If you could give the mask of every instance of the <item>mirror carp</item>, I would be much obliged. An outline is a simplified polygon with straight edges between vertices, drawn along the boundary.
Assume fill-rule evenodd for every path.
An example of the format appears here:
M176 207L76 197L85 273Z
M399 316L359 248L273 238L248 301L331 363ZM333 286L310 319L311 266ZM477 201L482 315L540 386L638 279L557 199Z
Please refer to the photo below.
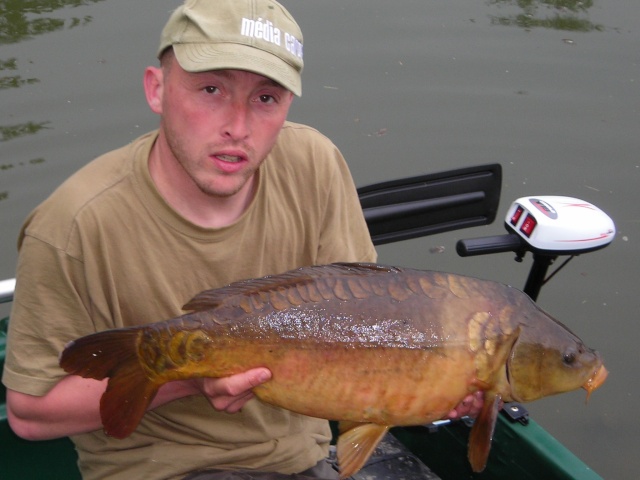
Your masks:
M109 377L108 387L101 399L101 417L106 435L124 439L135 429L160 386L168 381L198 377L223 377L261 366L271 369L272 379L253 390L259 400L305 415L339 421L340 431L337 448L341 479L353 475L364 464L390 427L418 425L441 419L469 394L482 389L485 403L470 432L468 456L473 471L484 470L501 401L525 402L584 387L588 396L604 382L607 372L598 353L585 346L569 329L544 312L520 290L496 282L447 273L365 264L344 263L299 268L282 274L232 283L225 287L201 292L183 307L187 314L170 320L135 327L103 331L83 337L69 344L61 355L60 364L67 373L100 380Z

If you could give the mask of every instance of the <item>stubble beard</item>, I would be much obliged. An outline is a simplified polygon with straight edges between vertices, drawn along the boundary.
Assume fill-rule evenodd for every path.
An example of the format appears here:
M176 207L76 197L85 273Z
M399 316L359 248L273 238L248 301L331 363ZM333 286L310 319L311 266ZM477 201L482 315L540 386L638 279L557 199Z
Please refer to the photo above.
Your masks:
M222 173L218 173L215 178L208 182L204 179L198 177L197 172L192 171L194 166L196 170L206 170L206 168L200 169L202 165L209 161L207 151L215 151L215 149L203 149L201 153L193 154L189 153L182 142L177 135L168 135L167 140L170 151L177 163L184 172L198 189L204 194L212 198L228 198L233 196L239 192L255 174L258 168L252 168L242 172L233 175L236 180L234 188L225 188L216 185L216 179L222 179L233 176Z

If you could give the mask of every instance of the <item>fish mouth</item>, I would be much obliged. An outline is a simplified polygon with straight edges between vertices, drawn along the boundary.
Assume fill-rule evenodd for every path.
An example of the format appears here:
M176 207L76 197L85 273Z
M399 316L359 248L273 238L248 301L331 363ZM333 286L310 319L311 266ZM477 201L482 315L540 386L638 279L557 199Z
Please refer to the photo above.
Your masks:
M604 382L608 376L608 372L604 366L605 365L601 365L587 381L582 387L587 391L587 397L586 401L588 401L592 392L600 387Z

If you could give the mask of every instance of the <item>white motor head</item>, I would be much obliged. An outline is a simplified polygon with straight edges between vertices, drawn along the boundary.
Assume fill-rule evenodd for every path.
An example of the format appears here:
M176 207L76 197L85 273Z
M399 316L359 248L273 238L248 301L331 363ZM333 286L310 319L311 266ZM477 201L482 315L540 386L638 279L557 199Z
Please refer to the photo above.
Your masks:
M579 254L605 247L612 241L615 235L615 224L609 216L593 204L576 198L560 196L530 196L517 199L510 207L505 218L505 224L508 230L516 233L527 243L534 252L560 254Z

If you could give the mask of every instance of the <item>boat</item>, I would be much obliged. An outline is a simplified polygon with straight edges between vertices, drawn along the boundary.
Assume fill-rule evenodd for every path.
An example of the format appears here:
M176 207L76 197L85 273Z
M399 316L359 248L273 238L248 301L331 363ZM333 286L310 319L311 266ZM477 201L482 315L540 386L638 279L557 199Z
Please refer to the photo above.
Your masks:
M505 405L498 420L487 465L482 473L473 473L467 460L467 442L472 419L446 420L422 426L394 428L361 471L352 478L356 480L388 480L402 478L409 480L440 479L545 480L603 480L600 476L532 419L523 405L511 403ZM454 230L490 224L496 219L500 197L502 171L499 163L469 167L381 183L357 189L374 245L379 245ZM549 221L559 197L527 197L513 203L505 219L506 235L462 240L455 246L459 254L465 256L512 251L521 257L530 251L534 259L524 291L535 300L543 284L548 268L558 255L582 253L605 247L615 235L615 228L609 218L595 207L595 217L580 220L572 229L587 227L609 232L602 238L596 238L588 232L578 232L583 236L572 249L563 243L561 249L545 243L544 230L556 227ZM6 388L0 384L0 477L7 480L30 478L72 480L81 478L76 464L77 456L72 442L67 438L33 442L19 438L9 428L6 413ZM15 279L0 281L0 303L12 302ZM0 321L0 370L4 364L8 317Z

